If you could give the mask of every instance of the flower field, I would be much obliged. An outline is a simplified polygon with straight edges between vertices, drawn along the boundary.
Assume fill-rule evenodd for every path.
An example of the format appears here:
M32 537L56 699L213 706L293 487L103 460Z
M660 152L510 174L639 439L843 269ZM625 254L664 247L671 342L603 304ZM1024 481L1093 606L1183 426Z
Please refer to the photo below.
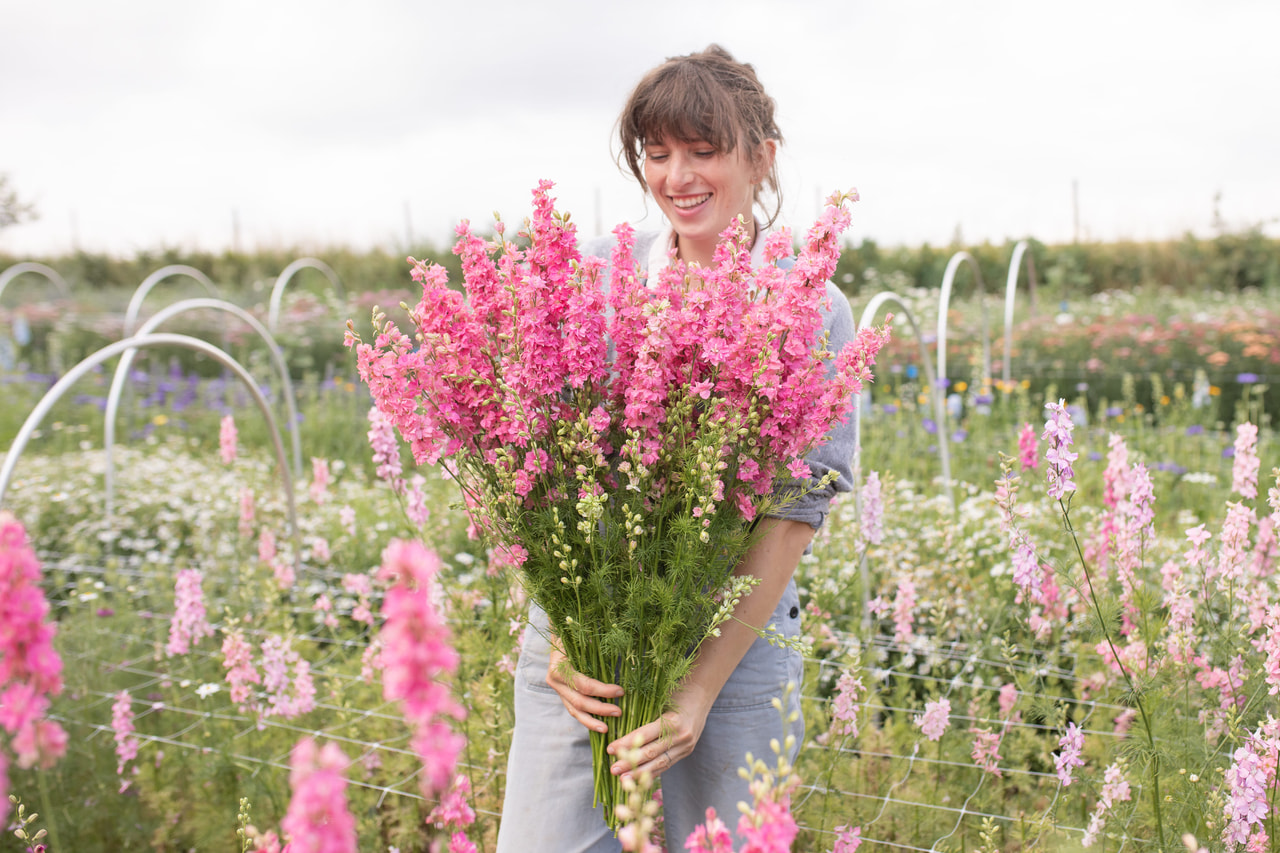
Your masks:
M982 379L977 310L953 305L946 423L939 423L907 326L898 323L862 405L859 493L842 497L798 571L809 651L803 685L806 734L797 763L757 789L790 805L795 850L1182 850L1188 833L1209 850L1280 850L1276 765L1280 739L1280 586L1277 582L1280 450L1274 438L1280 321L1267 299L1249 291L1229 298L1102 293L1048 314L1018 313L1011 383ZM190 354L140 358L122 414L111 515L104 496L103 406L110 372L90 375L46 417L0 505L13 516L0 543L0 598L31 568L15 529L20 523L36 556L61 671L23 718L14 699L23 672L0 670L0 776L13 796L3 820L40 841L0 840L0 850L47 844L50 850L268 850L291 835L297 851L316 832L343 834L363 850L492 850L505 786L514 669L527 601L515 575L485 542L471 538L455 484L433 469L415 469L385 423L368 417L370 400L340 342L346 318L362 323L374 296L346 305L305 293L287 305L281 343L295 369L304 468L294 531L264 425L242 390ZM57 373L116 333L109 313L32 311L27 325L46 331L13 343L0 414L0 447L6 447ZM233 330L230 346L281 402L267 360ZM938 480L941 441L951 451L954 507ZM905 293L924 326L933 327L932 292ZM67 741L21 735L36 718L64 729ZM191 320L190 331L217 341L222 334Z

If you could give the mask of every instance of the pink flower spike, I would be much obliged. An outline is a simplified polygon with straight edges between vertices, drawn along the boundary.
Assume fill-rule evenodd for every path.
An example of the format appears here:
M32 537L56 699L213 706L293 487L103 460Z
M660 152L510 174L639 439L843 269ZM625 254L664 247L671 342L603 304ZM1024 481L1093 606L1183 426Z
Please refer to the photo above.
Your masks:
M290 838L289 853L357 853L356 822L349 810L345 794L347 782L343 772L349 767L346 757L335 743L329 743L319 749L311 738L302 738L294 748L291 763L290 783L293 791L288 810L280 826Z
M237 459L237 441L238 435L233 416L228 414L221 419L219 438L220 457L224 464L230 465Z
M138 739L134 734L134 715L132 709L132 698L128 691L122 691L116 695L112 708L112 725L118 760L117 774L123 776L126 764L137 757L140 744Z
M1257 482L1260 463L1257 453L1257 426L1246 421L1237 427L1237 436L1234 446L1232 489L1243 498L1254 499L1257 495Z
M949 727L951 707L949 699L944 698L939 700L926 703L924 714L915 716L914 724L919 727L926 738L931 741L938 741Z
M184 569L179 572L175 586L175 611L171 619L169 639L165 654L170 657L187 654L193 645L205 637L212 636L214 631L207 621L202 586L203 574L197 569Z
M834 830L837 837L831 853L855 853L862 844L861 827L837 826Z

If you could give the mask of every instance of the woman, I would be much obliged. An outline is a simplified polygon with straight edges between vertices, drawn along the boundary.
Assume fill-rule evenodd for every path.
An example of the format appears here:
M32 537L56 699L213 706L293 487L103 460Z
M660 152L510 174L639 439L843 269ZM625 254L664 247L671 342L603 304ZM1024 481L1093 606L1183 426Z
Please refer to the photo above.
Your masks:
M798 686L790 695L796 750L803 737L798 692L804 662L796 651L768 645L754 630L773 624L787 637L799 634L799 604L793 573L825 516L835 490L849 490L852 425L837 428L808 461L816 479L833 470L839 474L832 487L809 493L777 517L763 520L764 532L736 570L761 579L717 637L703 643L691 673L676 694L672 710L608 746L615 774L648 771L661 780L668 850L676 853L712 806L729 827L736 827L739 802L751 800L746 782L738 776L747 752L769 760L771 739L784 740L783 722L771 703L790 681ZM671 59L645 75L630 97L620 117L621 158L671 224L669 230L637 234L634 253L645 275L667 263L672 248L681 260L710 266L719 235L739 215L749 226L754 264L762 264L763 230L773 222L780 204L775 158L781 135L773 119L774 105L751 68L714 45L699 53ZM550 637L545 614L534 607L516 675L515 719L498 853L604 853L621 847L592 804L593 780L588 730L607 731L599 716L619 715L619 708L605 700L621 696L622 689L570 671ZM833 352L853 337L854 327L847 300L829 283L832 308L824 319ZM762 226L753 212L766 186L774 192L774 213ZM609 257L611 239L587 246L584 254ZM620 757L637 743L633 766Z

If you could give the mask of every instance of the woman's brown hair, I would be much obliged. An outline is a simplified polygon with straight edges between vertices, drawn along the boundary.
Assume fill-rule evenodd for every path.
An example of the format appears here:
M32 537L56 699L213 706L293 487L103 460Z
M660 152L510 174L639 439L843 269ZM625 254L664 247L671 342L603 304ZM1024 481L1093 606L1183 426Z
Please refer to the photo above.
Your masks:
M750 157L757 157L765 140L783 141L774 119L775 102L764 90L751 64L737 62L723 47L713 44L701 52L670 58L644 76L628 98L618 122L620 144L619 167L624 163L647 193L648 188L643 175L644 145L669 138L687 143L702 140L728 155L741 143ZM772 190L775 203L767 224L772 225L781 208L781 192L775 159L761 182ZM757 185L754 201L760 203L760 189Z

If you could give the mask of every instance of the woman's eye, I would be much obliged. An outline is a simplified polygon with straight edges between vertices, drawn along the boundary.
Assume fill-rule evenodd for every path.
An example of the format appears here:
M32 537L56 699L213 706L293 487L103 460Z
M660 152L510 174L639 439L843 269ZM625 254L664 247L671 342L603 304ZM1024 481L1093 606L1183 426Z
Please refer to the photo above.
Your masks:
M650 161L657 162L664 162L668 155L664 153L664 154L651 153L646 155L646 159Z
M716 152L713 148L708 150L699 150L694 152L696 157L705 158L715 157Z

